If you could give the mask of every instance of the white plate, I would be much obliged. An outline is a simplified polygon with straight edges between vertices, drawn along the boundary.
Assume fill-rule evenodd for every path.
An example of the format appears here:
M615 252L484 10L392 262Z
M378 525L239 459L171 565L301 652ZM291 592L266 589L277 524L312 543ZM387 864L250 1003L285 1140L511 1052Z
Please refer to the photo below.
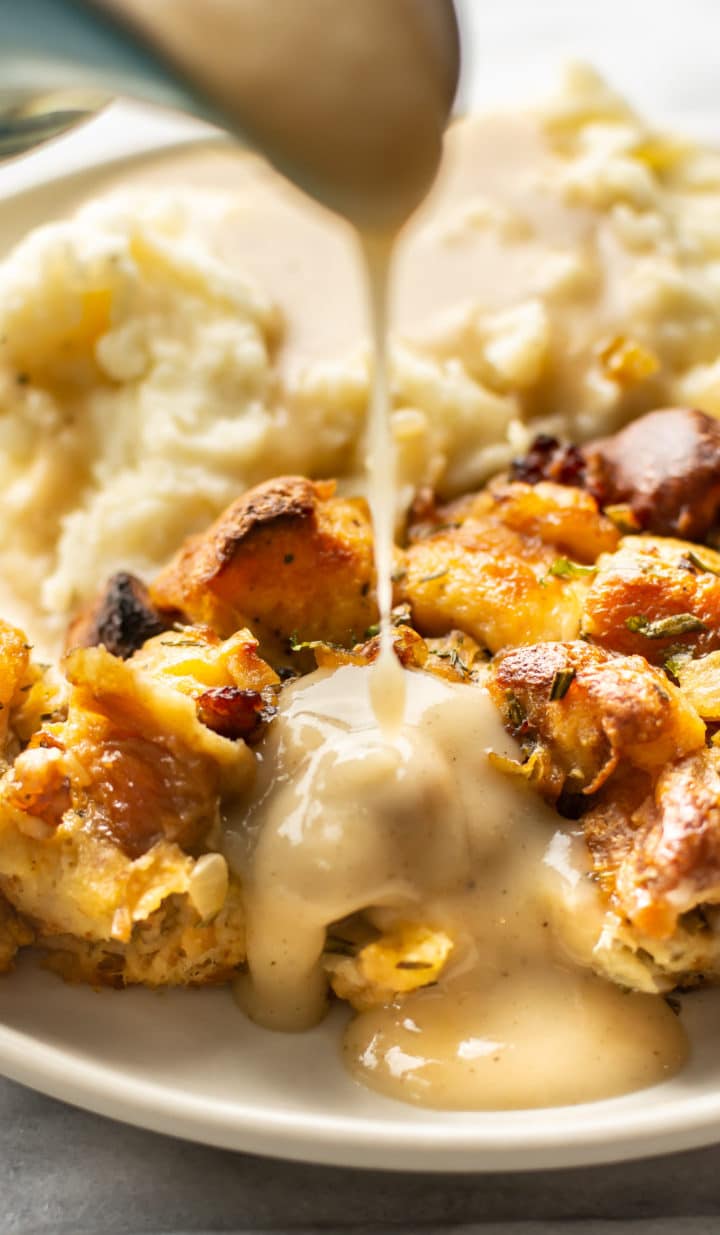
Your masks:
M386 1100L356 1085L343 1070L338 1049L343 1018L339 1012L312 1033L289 1037L256 1029L235 1009L228 991L153 993L145 991L101 992L69 987L26 962L0 985L0 1072L61 1099L148 1128L233 1149L341 1165L432 1170L524 1169L610 1161L699 1146L720 1138L720 992L691 996L683 1012L693 1046L690 1061L679 1076L661 1086L606 1102L541 1111L458 1114L426 1111ZM720 16L714 0L605 0L602 5L577 5L576 0L523 1L465 0L465 22L480 38L465 85L471 104L530 91L548 80L550 66L569 54L594 60L619 86L659 119L715 139L720 132L716 55ZM194 141L205 133L188 122L130 112L120 105L82 132L0 172L0 247L17 239L19 231L71 206L110 158ZM32 186L52 181L51 203ZM652 41L652 55L640 53Z
M70 987L27 963L1 986L0 1069L10 1077L75 1104L152 1129L228 1148L332 1164L400 1169L447 1170L521 1169L611 1161L701 1145L717 1138L720 1126L720 992L688 997L684 1014L693 1042L692 1060L679 1077L651 1089L606 1102L531 1112L451 1113L428 1111L387 1100L355 1084L345 1072L338 1052L343 1017L338 1012L313 1032L295 1036L277 1035L255 1027L237 1010L228 991L168 992L103 992Z

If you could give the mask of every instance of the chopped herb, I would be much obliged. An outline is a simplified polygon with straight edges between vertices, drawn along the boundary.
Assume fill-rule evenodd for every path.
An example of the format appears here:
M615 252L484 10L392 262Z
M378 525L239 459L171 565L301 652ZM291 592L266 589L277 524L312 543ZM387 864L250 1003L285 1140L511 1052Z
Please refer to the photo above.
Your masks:
M325 648L337 651L345 652L349 649L340 644L325 640L318 639L306 641L300 641L296 632L291 634L288 639L289 647L291 652L296 652L307 649L312 650L319 648Z
M693 550L689 550L680 560L680 565L688 565L702 572L709 573L715 576L720 576L720 571L711 566L700 558Z
M444 577L447 573L447 568L441 568L433 573L420 577L420 582L424 583L436 580Z
M160 640L160 645L177 648L192 647L199 647L203 645L201 640L183 639L181 640Z
M289 644L291 652L295 652L306 649L312 649L317 646L319 641L301 641L298 636L296 631L289 635Z
M680 673L685 665L692 659L692 652L686 646L674 644L669 647L663 661L663 667L666 673L676 682L678 682Z
M562 699L566 694L575 676L576 670L571 668L569 669L559 670L554 674L549 697L551 701L557 701Z
M707 631L707 625L691 613L681 613L652 621L643 615L635 615L627 618L625 624L627 629L649 639L660 639L694 632Z
M406 577L407 571L403 568L398 568L391 573L391 580L393 583L397 583L401 581ZM364 587L363 595L366 595L370 585L365 584Z
M283 560L284 564L291 564L294 560L294 553L285 553Z
M364 635L365 639L372 639L380 634L380 623L374 623L366 628Z
M439 659L448 661L451 667L464 676L468 676L470 671L468 667L461 658L457 648L453 648L443 651L437 651L431 654Z
M431 963L429 962L406 960L398 961L395 967L396 969L407 970L419 970L428 969L432 967Z
M508 690L506 693L506 698L508 717L514 729L520 729L526 720L526 716L521 704L512 691Z
M560 578L571 578L588 576L596 573L597 568L593 566L586 566L575 562L565 557L559 557L552 563L547 572L548 575Z
M636 533L642 529L639 520L630 506L625 504L619 504L606 506L603 513L614 523L618 530L626 534L631 534Z

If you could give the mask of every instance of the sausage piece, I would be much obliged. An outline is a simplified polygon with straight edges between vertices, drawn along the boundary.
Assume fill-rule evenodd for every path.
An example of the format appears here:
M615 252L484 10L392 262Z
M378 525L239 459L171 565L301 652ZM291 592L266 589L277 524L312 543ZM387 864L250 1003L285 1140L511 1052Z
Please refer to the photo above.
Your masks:
M641 529L665 536L674 536L696 541L703 540L718 521L720 514L720 424L712 417L698 410L674 408L652 412L635 421L613 436L583 446L586 469L585 483L602 506L628 503Z

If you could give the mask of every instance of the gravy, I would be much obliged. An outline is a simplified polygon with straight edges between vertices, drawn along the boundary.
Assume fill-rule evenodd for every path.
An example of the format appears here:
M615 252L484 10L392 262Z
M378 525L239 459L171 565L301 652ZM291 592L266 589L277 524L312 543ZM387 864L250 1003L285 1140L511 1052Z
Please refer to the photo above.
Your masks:
M430 1106L467 1109L556 1105L605 1097L653 1083L672 1073L686 1056L683 1028L663 1000L624 992L588 972L589 952L602 924L603 908L566 831L558 830L558 817L522 783L491 766L488 749L512 757L518 754L485 690L402 669L407 704L403 724L391 739L379 729L370 698L370 674L361 666L316 673L285 689L278 715L260 748L259 776L250 808L226 834L227 853L245 886L249 977L242 980L239 999L253 1020L277 1030L301 1030L317 1022L326 1009L327 987L321 962L328 925L366 908L380 929L410 921L446 931L455 944L439 983L357 1016L346 1029L344 1059L355 1076L388 1095ZM583 939L565 923L583 915Z

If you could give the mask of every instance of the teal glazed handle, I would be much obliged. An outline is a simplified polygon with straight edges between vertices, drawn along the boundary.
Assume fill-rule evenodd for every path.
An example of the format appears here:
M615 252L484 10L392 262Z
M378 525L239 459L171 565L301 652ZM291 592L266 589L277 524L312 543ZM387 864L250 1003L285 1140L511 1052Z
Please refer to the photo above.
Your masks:
M0 0L0 158L14 156L53 137L94 113L115 95L126 95L152 103L189 112L207 121L221 122L211 106L197 94L160 57L132 37L130 30L82 0Z

